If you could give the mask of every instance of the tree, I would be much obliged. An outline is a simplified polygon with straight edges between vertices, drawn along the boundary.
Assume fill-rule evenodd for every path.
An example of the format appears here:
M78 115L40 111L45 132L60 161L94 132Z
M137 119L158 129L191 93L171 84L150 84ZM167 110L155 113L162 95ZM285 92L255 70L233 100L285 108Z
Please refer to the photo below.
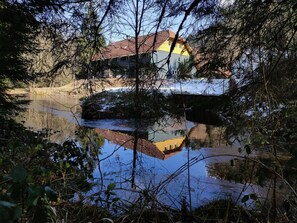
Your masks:
M0 162L1 169L0 178L1 183L0 206L0 222L47 222L50 218L53 222L58 218L52 206L52 202L57 202L58 195L57 190L61 194L60 198L64 200L73 197L73 192L68 193L70 184L75 187L77 192L81 189L88 189L89 185L86 180L94 169L92 155L82 148L78 147L73 141L65 141L61 146L44 140L42 132L36 133L25 129L25 127L11 119L10 109L16 108L15 103L5 94L7 89L20 83L27 83L35 79L37 75L29 70L33 63L31 55L38 52L35 42L37 35L42 30L47 30L46 34L52 37L52 44L62 43L58 49L66 50L61 46L67 46L67 37L62 20L66 14L58 14L64 11L64 5L72 5L72 2L56 1L1 1L0 6L0 118L1 125L0 132L0 151L1 155ZM59 64L52 69L60 69ZM54 22L54 18L62 18ZM68 176L75 181L70 182ZM55 51L56 57L59 51Z
M24 57L24 54L34 52L34 39L36 34L35 29L36 31L37 23L34 17L29 13L16 6L11 4L7 1L2 1L0 4L0 30L1 28L0 37L0 115L5 115L9 108L13 108L13 104L9 103L10 99L5 93L9 86L15 86L21 82L27 82L33 79L34 74L28 73L27 69L30 61Z
M78 73L76 76L79 79L89 79L97 75L98 69L92 61L95 54L99 52L101 48L105 45L105 41L103 36L101 27L99 27L99 20L96 6L92 2L86 3L86 12L83 12L82 20L81 25L81 33L78 39L77 47L78 65L79 66Z
M273 117L279 116L277 120L282 116L287 119L289 114L289 116L294 115L296 94L296 90L293 87L296 82L296 64L292 62L296 59L296 14L294 10L296 4L292 1L275 2L273 1L254 1L250 2L238 0L226 7L220 7L214 15L213 22L207 27L196 33L196 42L203 40L205 44L201 48L202 52L211 55L217 53L219 62L226 65L226 59L230 55L225 53L226 51L231 53L234 57L228 60L228 66L232 66L233 76L239 78L237 89L231 92L235 106L229 107L232 111L234 107L240 116L233 118L239 120L243 124L235 126L252 126L251 132L255 132L259 123L265 124L257 121L268 119L267 121ZM288 115L281 115L289 111ZM284 128L290 130L294 130L291 128ZM282 122L282 125L287 122ZM249 16L253 14L252 18Z
M234 76L241 78L236 87L230 94L232 103L226 109L229 136L239 139L248 154L253 149L269 150L275 157L274 163L268 166L274 174L274 196L276 189L276 179L283 174L290 175L293 166L285 166L287 172L282 172L278 158L279 151L291 152L292 156L296 154L296 113L296 49L297 45L296 36L296 3L292 1L258 1L236 0L231 4L227 5L218 0L185 0L179 1L167 0L163 1L143 0L125 1L119 0L99 1L94 6L92 1L67 1L63 0L23 1L8 1L0 2L0 94L4 93L8 86L6 80L16 83L30 80L35 77L33 73L29 73L27 69L29 60L23 55L34 52L34 39L38 30L46 30L54 49L60 49L55 56L61 55L70 48L71 54L67 63L78 64L80 77L89 78L94 74L90 62L93 55L104 43L101 33L105 28L107 18L114 22L114 26L119 25L121 33L129 28L129 32L125 34L134 40L135 66L135 78L132 83L134 91L132 108L136 116L135 122L136 126L134 145L133 175L135 174L137 141L139 137L140 122L144 108L141 96L145 88L154 80L154 72L149 78L141 75L141 70L145 64L141 63L139 50L142 43L139 37L145 33L157 31L171 24L169 20L183 15L179 20L178 30L171 47L172 52L182 29L194 27L196 32L192 34L200 50L207 58L204 68L206 75L221 72L222 68L232 69ZM59 171L74 170L68 166L76 165L82 168L88 161L85 151L75 147L71 142L66 142L62 147L51 147L50 154L41 148L30 145L25 140L15 141L20 144L25 141L26 150L33 150L33 157L42 154L55 159L58 166L54 165ZM23 147L17 146L8 139L13 137L5 135L9 126L6 121L6 129L0 133L1 152L12 151L17 155L22 152ZM28 181L18 177L27 171L19 165L15 171L11 166L6 171L12 170L16 172L17 177L11 176L15 183L22 183L27 186ZM0 99L1 114L6 114L8 99L1 94ZM292 186L296 186L296 178L288 178ZM189 63L180 68L186 72L190 69ZM48 188L43 187L37 194L44 194ZM188 18L197 19L192 23L185 24ZM273 208L276 214L276 199L274 199ZM65 64L57 63L57 70ZM87 166L86 174L93 168ZM271 216L272 220L276 222L276 216ZM169 55L164 64L171 60ZM22 161L27 156L23 156L18 160ZM8 160L10 154L4 153ZM61 153L55 153L57 149ZM47 163L52 160L46 159Z
M284 174L278 159L280 153L285 152L290 153L294 159L296 152L297 140L295 119L297 112L296 100L297 96L296 86L297 82L296 61L297 38L296 33L297 15L296 10L297 4L293 1L252 1L236 0L231 5L217 5L213 14L211 23L196 33L196 41L202 43L200 50L207 55L216 55L214 59L210 61L216 67L220 65L232 67L232 76L238 78L237 85L230 93L231 103L227 108L228 134L241 142L248 153L252 150L263 150L272 153L276 160L269 165L274 174L273 183L273 200L272 207L275 213L270 216L272 221L276 222L276 199L275 199L277 179ZM292 186L296 186L296 181L292 179Z

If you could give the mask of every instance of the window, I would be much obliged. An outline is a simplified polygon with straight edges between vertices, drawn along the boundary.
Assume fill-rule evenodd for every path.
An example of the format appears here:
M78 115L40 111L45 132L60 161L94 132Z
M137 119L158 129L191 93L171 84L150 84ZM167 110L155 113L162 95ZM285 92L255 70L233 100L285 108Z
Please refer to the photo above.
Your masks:
M183 45L182 44L181 42L179 45L180 50L181 49Z
M171 41L168 40L168 45L171 46Z

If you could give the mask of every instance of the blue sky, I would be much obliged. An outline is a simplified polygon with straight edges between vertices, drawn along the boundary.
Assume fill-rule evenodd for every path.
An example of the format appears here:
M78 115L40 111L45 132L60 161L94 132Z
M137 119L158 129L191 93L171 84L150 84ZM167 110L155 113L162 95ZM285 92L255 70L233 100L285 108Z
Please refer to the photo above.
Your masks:
M121 23L120 27L114 27L109 29L109 31L105 32L105 37L108 44L110 40L113 42L121 40L126 38L129 36L133 37L134 35L134 30L128 25L124 25L124 20L131 19L135 16L132 14L134 13L126 11L127 15L126 16L122 15L122 20L121 22L121 18L116 18L118 19L118 23ZM143 26L141 33L141 35L145 35L149 33L154 33L156 29L156 17L160 13L155 13L151 11L146 11L144 17L146 22ZM163 24L159 27L159 31L166 30L164 29L169 29L175 32L177 32L179 26L182 20L184 15L183 14L179 16L163 22ZM180 33L182 37L186 37L190 34L192 30L191 27L187 27L189 22L188 23L189 19L188 20L185 25L185 26ZM121 33L121 35L118 31L117 28L119 28Z

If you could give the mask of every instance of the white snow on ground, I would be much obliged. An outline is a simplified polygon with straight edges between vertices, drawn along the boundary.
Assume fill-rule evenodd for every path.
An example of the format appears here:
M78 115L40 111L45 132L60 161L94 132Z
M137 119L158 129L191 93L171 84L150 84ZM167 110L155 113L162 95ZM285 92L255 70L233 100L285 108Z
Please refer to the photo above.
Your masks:
M105 91L114 92L126 92L132 89L128 87L108 87L110 88L106 88Z
M160 88L161 92L167 93L180 94L201 95L209 95L218 96L223 94L227 92L229 88L229 79L214 79L210 81L206 79L197 79L193 80L178 82L166 85Z
M178 82L173 82L165 84L159 89L163 94L179 94L200 95L204 95L217 96L221 95L225 93L229 90L229 79L214 79L210 80L204 79L192 79L194 80L190 80ZM107 91L116 92L124 92L129 90L131 88L125 87L112 87L114 88L110 88L106 89Z

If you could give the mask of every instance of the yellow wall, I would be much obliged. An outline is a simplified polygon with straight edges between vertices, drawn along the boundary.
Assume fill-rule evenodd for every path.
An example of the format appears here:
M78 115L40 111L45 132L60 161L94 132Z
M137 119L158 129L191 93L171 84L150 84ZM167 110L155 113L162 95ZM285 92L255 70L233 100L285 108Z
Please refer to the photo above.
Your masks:
M170 150L175 149L175 148L180 146L182 143L184 139L184 137L180 137L178 138L170 139L165 141L157 142L154 143L160 151L164 152L165 151L165 147L168 149L166 150ZM170 145L171 145L171 149L170 149Z
M185 44L182 43L178 41L175 46L174 51L173 49L173 53L178 54L185 56L189 56L189 54L188 50L185 49ZM159 50L167 52L170 52L170 49L171 45L169 45L169 41L170 41L172 45L172 41L171 40L167 40L157 49ZM183 45L181 49L179 46L181 44Z

